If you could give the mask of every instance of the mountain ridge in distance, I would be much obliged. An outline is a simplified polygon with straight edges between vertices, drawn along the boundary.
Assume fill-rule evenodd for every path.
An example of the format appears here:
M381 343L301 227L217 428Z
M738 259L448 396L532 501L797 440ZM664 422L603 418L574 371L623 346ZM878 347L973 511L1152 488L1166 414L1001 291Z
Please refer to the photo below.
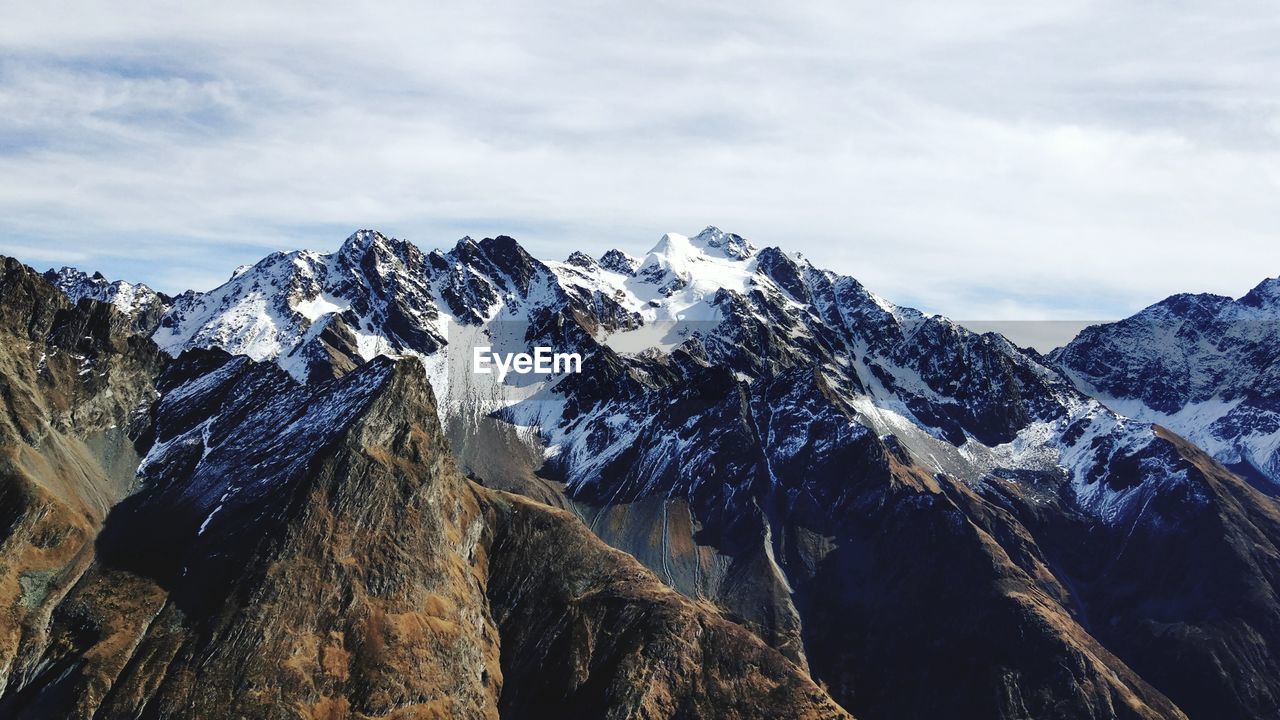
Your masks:
M1270 278L1237 300L1213 294L1181 294L1165 299L1124 320L1087 328L1075 340L1048 356L1075 385L1129 416L1165 425L1206 449L1218 460L1273 495L1280 491L1280 278Z

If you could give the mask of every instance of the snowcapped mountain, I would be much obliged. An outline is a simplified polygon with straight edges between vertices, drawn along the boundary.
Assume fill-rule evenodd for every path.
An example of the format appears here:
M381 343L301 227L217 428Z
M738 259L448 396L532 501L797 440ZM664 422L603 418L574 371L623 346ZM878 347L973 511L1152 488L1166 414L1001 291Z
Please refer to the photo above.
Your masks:
M87 298L111 304L124 315L133 319L137 330L151 332L174 300L170 297L153 290L144 284L134 284L121 280L109 281L100 273L96 272L90 275L68 266L56 271L51 269L45 273L45 279L51 282L74 302Z
M1172 296L1122 321L1087 328L1068 345L1051 354L1051 360L1083 391L1100 399L1109 407L1129 417L1166 426L1208 451L1214 458L1252 480L1272 494L1280 493L1280 277L1264 281L1239 300L1208 294Z
M337 253L323 254L306 251L276 253L250 267L238 269L228 282L208 293L183 295L176 301L152 336L159 346L174 354L191 347L217 347L258 360L274 359L298 378L307 378L311 364L324 355L349 367L382 354L402 354L414 348L433 353L442 343L436 330L437 310L424 276L428 260L415 246L370 232L354 234Z
M975 334L944 318L892 304L857 282L774 247L759 248L738 235L709 228L691 237L669 232L645 255L572 253L565 261L537 261L509 237L459 241L451 250L428 252L368 230L353 234L336 253L278 253L236 273L220 288L177 298L152 337L184 367L201 353L224 351L280 366L279 379L313 390L370 373L379 356L412 357L423 366L446 436L463 469L477 480L571 510L607 543L632 554L681 594L713 604L827 686L838 703L863 716L1094 717L1264 716L1280 699L1280 602L1280 517L1273 503L1176 435L1093 398L1042 357L993 334ZM474 346L513 351L542 345L583 355L581 374L478 376L469 367ZM211 533L242 491L209 474L196 513ZM198 423L190 423L173 449L211 447ZM290 389L287 394L305 406L312 390ZM162 438L155 458L170 455Z
M210 348L167 357L109 304L86 299L75 305L28 267L3 257L0 273L0 596L0 717L15 720L59 718L392 718L693 717L706 708L728 708L730 718L756 715L821 720L850 718L805 672L746 630L705 606L677 595L632 559L607 547L570 514L466 481L450 458L428 385L416 359L375 358L339 378L300 384L277 366Z
M152 339L172 354L194 347L217 347L258 360L274 360L298 379L308 379L315 371L326 377L382 355L432 355L445 345L449 324L464 326L497 321L529 321L531 311L556 303L557 288L548 270L506 236L477 242L465 237L451 251L425 253L406 241L391 239L371 230L353 234L336 253L324 254L306 251L274 254L252 266L238 270L228 282L208 293L182 295L162 320Z
M606 381L652 399L660 376L672 374L671 357L731 371L733 382L751 383L794 368L816 368L821 378L854 412L855 421L880 435L892 435L940 471L975 481L999 464L1051 468L1056 447L1037 444L1045 453L1006 449L1023 431L1049 438L1074 419L1100 417L1107 413L998 335L975 336L947 320L890 304L852 279L819 269L774 247L759 251L742 237L710 227L692 237L669 232L641 259L610 250L598 262L579 252L564 262L538 262L509 238L459 241L451 251L423 253L410 243L365 230L352 235L336 253L277 253L244 270L210 293L183 295L163 318L152 338L173 355L187 348L216 347L257 360L274 360L297 379L331 377L383 354L420 356L427 365L442 408L474 411L483 394L485 414L500 410L519 425L538 429L540 447L575 491L599 481L599 473L627 444L596 423L624 418L631 427L648 413L631 398L598 397L583 389L584 378L559 378L517 387L477 388L478 379L463 368L477 339L519 347L536 340L567 342L611 374Z

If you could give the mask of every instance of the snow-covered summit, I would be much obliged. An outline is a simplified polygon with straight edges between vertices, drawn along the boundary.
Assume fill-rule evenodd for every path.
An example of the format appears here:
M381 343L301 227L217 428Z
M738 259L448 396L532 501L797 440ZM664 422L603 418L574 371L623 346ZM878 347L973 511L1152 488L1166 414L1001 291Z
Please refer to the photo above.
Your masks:
M438 347L440 340L435 330L436 311L424 273L427 261L420 251L409 243L392 240L374 231L360 231L350 236L335 253L321 253L304 250L273 254L235 275L226 283L206 293L195 293L179 298L152 337L164 349L174 355L186 348L213 346L257 360L276 359L297 377L305 377L316 348L303 349L315 341L326 341L325 330L347 342L343 351L362 360L412 347Z
M111 304L122 313L131 318L138 329L150 331L173 299L141 283L134 284L123 280L108 281L99 271L91 275L72 267L65 266L58 270L48 270L43 276L75 302L87 298Z
M978 336L945 319L895 306L857 282L774 247L758 249L741 236L711 227L693 236L667 232L642 259L611 250L598 261L580 252L561 262L536 260L511 237L460 240L450 249L424 252L412 243L366 229L353 234L334 252L297 251L270 255L208 293L192 293L177 299L152 337L172 355L189 348L214 347L279 364L298 380L312 382L344 374L380 355L421 357L443 414L455 443L482 436L475 428L500 416L527 430L520 440L536 454L549 453L572 489L603 482L601 473L624 452L652 453L647 488L683 487L697 463L672 464L676 446L692 448L687 428L699 425L693 411L706 397L678 412L662 409L685 387L704 387L731 413L737 387L754 399L751 411L789 416L799 429L819 419L844 442L859 443L863 432L892 441L940 472L976 483L999 467L1048 473L1061 465L1081 496L1097 493L1093 453L1076 452L1080 417L1089 417L1101 435L1118 434L1116 416L1079 393L1049 368L998 336ZM526 351L533 341L583 353L591 376L524 383L476 380L458 349L471 342ZM795 429L764 443L759 452L779 459L798 451L807 430ZM619 433L619 422L646 429L657 442L635 451ZM1128 438L1151 436L1149 425L1123 424Z
M1214 294L1180 294L1165 299L1122 321L1086 328L1071 343L1051 354L1051 359L1081 389L1126 416L1163 425L1187 437L1223 463L1256 480L1280 486L1280 278L1267 279L1238 300Z
M738 253L726 254L727 246L722 234L710 228L694 238L675 233L666 233L647 254L636 272L637 280L657 288L659 294L669 296L690 287L700 297L711 295L721 288L740 289L754 268L742 261L746 256L739 257ZM732 245L740 251L744 242Z
M709 226L690 239L692 244L701 248L706 252L714 252L734 260L745 260L753 255L756 251L755 246L737 234L725 232L714 226Z
M463 326L484 323L496 317L526 320L528 310L541 304L554 304L554 280L550 272L507 236L479 241L464 237L450 250L425 253L410 241L388 237L370 229L350 235L335 252L323 253L304 250L272 254L211 291L178 298L152 338L172 355L188 348L214 346L258 360L275 360L297 378L305 380L320 368L324 378L334 367L350 368L380 355L431 355L445 345L450 323Z

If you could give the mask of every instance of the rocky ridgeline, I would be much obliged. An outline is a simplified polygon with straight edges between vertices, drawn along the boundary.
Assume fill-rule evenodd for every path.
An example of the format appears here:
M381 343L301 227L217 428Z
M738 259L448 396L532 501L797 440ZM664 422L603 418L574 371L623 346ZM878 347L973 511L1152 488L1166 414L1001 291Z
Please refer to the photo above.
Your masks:
M275 366L213 350L195 350L168 361L149 340L129 333L130 320L106 304L84 299L75 307L42 278L10 259L0 283L6 422L1 428L0 600L7 620L0 644L0 715L7 718L238 717L543 717L563 711L582 718L614 713L649 717L848 717L805 673L746 630L671 591L635 561L606 547L570 514L472 484L458 472L444 440L429 386L416 360L377 359L328 382L303 385Z
M855 714L870 717L1267 717L1280 701L1279 521L1274 501L1191 442L1091 394L1065 352L1047 359L993 334L977 335L947 320L886 302L858 282L710 227L692 238L669 233L646 256L573 254L566 262L538 261L509 238L461 241L449 252L429 251L366 230L354 235L335 253L279 253L238 272L223 287L175 300L152 337L173 356L188 351L169 370L141 474L148 489L121 503L151 519L126 524L173 533L151 541L198 559L209 587L224 588L265 540L282 536L312 474L288 449L334 443L343 417L366 417L369 411L329 399L337 387L363 387L391 367L383 357L408 358L432 387L440 428L462 470L490 487L512 490L574 512L555 542L588 543L586 529L635 557L681 595L710 603ZM470 343L510 348L543 345L582 353L583 373L497 383L462 370ZM558 667L588 668L559 651L599 639L599 626L543 642L542 628L566 626L553 609L492 615L499 629L535 628L517 640ZM489 578L489 594L576 597L571 555L543 580L514 574ZM498 702L507 715L572 694L558 679L543 686L505 685ZM497 548L521 545L533 530L490 508L488 528L527 528L490 549L489 569L502 565ZM479 506L532 512L538 506L474 487ZM232 455L254 458L240 473L222 472L217 459ZM162 569L168 578L192 576L177 556ZM459 637L457 647L483 654L483 642ZM280 427L259 444L247 427ZM261 493L287 485L288 503ZM644 596L676 598L655 585Z

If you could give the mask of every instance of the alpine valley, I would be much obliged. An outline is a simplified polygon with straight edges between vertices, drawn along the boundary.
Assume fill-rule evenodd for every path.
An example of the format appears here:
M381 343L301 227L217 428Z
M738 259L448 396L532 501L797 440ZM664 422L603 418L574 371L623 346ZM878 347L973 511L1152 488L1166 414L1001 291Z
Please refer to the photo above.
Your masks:
M280 252L237 270L217 289L173 296L69 268L41 273L5 258L0 297L0 718L1280 718L1280 280L1267 280L1241 299L1180 294L1118 323L1092 327L1048 356L884 300L859 283L780 250L710 227L693 237L668 233L642 258L616 250L541 262L505 235L430 252L372 231L355 232L334 253ZM582 355L580 374L474 374L473 349L510 353L543 346Z

